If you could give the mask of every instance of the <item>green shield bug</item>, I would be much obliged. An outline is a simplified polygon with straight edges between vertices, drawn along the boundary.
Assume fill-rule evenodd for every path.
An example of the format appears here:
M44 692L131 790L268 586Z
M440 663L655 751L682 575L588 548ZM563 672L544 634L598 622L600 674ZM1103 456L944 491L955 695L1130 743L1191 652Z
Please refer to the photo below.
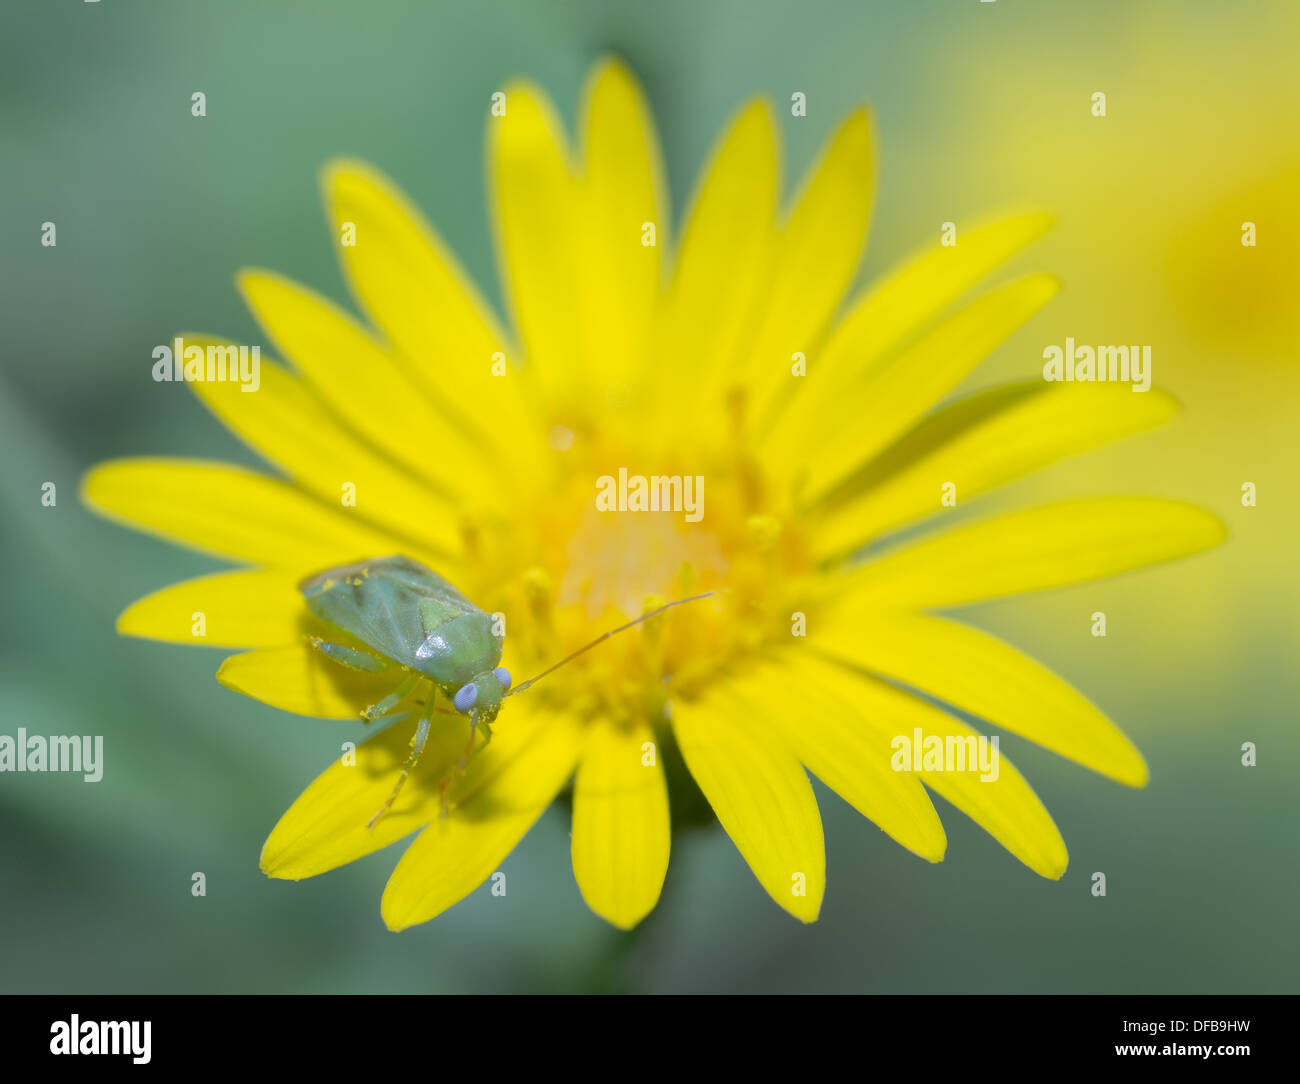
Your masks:
M364 644L365 650L319 637L310 638L311 645L342 666L375 673L397 670L402 675L393 693L361 712L366 721L396 721L410 713L390 714L423 681L429 681L470 723L469 742L456 770L462 772L473 750L478 726L483 726L483 746L491 739L491 726L507 697L519 693L604 640L677 605L709 597L711 592L672 601L609 631L512 690L511 674L500 665L504 640L493 619L436 572L405 556L394 555L332 568L306 578L298 585L310 611L318 620ZM408 756L392 791L368 825L372 828L391 807L425 748L436 710L433 692L424 702ZM444 816L447 810L447 778L441 784Z

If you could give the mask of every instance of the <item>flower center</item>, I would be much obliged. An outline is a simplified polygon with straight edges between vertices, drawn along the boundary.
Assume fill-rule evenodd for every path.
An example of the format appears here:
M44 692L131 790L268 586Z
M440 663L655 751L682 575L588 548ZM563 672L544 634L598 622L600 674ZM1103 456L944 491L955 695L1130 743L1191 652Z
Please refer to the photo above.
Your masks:
M523 680L612 629L664 602L712 590L715 596L677 608L603 642L553 674L528 693L592 717L662 720L669 696L691 697L766 644L791 635L793 587L809 566L796 522L764 504L763 488L750 465L731 450L705 456L678 456L674 463L649 463L627 445L576 436L568 428L551 443L556 460L555 484L515 521L483 534L469 564L485 579L482 605L496 605L507 614L507 662Z

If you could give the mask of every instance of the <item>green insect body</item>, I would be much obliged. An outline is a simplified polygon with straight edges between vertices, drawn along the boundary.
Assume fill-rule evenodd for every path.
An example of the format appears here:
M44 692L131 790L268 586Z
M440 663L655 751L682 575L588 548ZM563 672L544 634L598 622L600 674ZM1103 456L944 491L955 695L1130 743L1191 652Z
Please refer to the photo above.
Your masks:
M304 580L300 587L310 611L319 619L352 635L378 654L378 670L398 666L429 679L462 711L473 710L479 722L491 724L509 687L509 674L499 667L505 637L497 631L496 622L437 573L404 556L390 556L329 570ZM368 670L373 667L345 646L320 642L319 648L347 665Z
M407 675L392 694L361 713L367 721L384 720L424 678L432 682L470 721L469 743L457 766L457 774L464 771L474 747L477 727L483 724L484 744L492 738L490 726L510 685L510 673L500 666L504 637L498 633L494 621L440 575L405 556L393 555L327 570L303 580L299 586L310 611L321 621L348 634L371 650L363 651L335 642L313 637L312 645L342 665L375 673L398 668ZM426 699L407 757L391 794L369 823L372 828L393 804L425 748L431 729L436 697L431 693ZM448 777L441 784L443 812L446 816Z
M483 748L491 738L491 726L507 696L517 694L595 645L674 606L710 596L712 592L670 602L608 632L511 691L511 675L500 664L505 637L494 620L436 572L407 557L395 555L324 570L298 584L310 611L318 620L363 644L366 650L319 637L310 638L311 645L342 666L378 673L396 669L405 675L392 694L361 712L366 721L394 721L410 713L391 714L424 680L432 683L452 704L455 711L470 718L469 741L455 771L441 782L443 816L448 813L447 790L453 777L462 773L475 749L477 730L483 728ZM432 692L424 700L408 757L390 795L369 823L372 828L391 807L427 744L434 712L451 710L437 706Z

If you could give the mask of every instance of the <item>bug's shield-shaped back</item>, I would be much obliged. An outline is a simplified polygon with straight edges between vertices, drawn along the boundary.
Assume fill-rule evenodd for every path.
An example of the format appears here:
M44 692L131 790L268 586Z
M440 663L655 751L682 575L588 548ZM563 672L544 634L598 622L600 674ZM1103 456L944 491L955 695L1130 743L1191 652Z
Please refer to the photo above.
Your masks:
M495 634L492 619L436 572L407 557L394 555L330 569L306 578L299 586L310 610L319 619L350 634L375 651L401 665L425 674L441 685L457 687L471 676L499 664L503 639Z

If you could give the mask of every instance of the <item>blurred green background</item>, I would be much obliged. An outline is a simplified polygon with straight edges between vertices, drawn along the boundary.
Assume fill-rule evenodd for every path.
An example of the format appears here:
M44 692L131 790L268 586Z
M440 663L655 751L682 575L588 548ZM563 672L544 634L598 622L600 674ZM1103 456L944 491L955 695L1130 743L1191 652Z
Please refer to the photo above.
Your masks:
M1294 3L757 2L469 3L6 1L0 20L0 500L3 504L0 731L105 735L106 777L92 786L71 775L0 775L0 991L173 992L597 990L1189 992L1297 989L1297 667L1297 288L1300 284L1300 75L1293 67L1300 23ZM1087 692L1139 742L1153 770L1148 788L1131 792L1018 740L1003 743L1053 813L1071 851L1063 881L1044 882L941 801L950 857L936 867L913 858L822 788L829 884L821 922L805 929L770 903L719 828L677 839L663 904L633 939L612 931L582 905L569 867L567 814L554 807L507 861L508 898L480 890L439 920L397 936L384 930L377 904L397 847L303 884L267 881L256 869L261 843L283 810L357 728L280 714L216 685L220 653L117 638L112 621L137 596L216 565L89 516L75 498L83 469L115 454L168 454L254 461L183 389L150 380L151 348L190 328L259 341L231 283L239 266L269 266L347 302L319 204L317 170L340 152L370 160L407 188L494 302L499 300L484 204L483 136L489 94L517 74L544 85L570 124L587 67L609 49L624 55L643 79L660 131L675 211L729 113L756 91L779 103L791 185L839 118L861 100L875 107L880 139L880 192L864 279L935 239L941 224L1028 202L1055 210L1060 226L1016 265L1060 274L1064 294L984 365L969 387L1035 374L1046 342L1153 342L1155 378L1186 407L1174 425L1042 472L982 505L1113 491L1191 498L1222 515L1233 534L1225 548L1163 569L984 608L971 617L1032 651ZM1259 249L1239 246L1244 219L1259 222ZM1107 611L1108 638L1088 636L1089 614ZM1259 485L1259 508L1240 507L1241 482ZM1258 742L1259 766L1240 767L1240 743ZM808 117L788 116L792 91L808 95ZM1108 93L1107 118L1089 116L1093 91ZM207 118L190 117L192 91L207 93ZM57 222L58 247L40 247L43 221ZM42 482L57 483L58 507L40 507ZM1095 870L1108 874L1107 898L1089 894ZM207 874L207 897L190 896L192 872Z

